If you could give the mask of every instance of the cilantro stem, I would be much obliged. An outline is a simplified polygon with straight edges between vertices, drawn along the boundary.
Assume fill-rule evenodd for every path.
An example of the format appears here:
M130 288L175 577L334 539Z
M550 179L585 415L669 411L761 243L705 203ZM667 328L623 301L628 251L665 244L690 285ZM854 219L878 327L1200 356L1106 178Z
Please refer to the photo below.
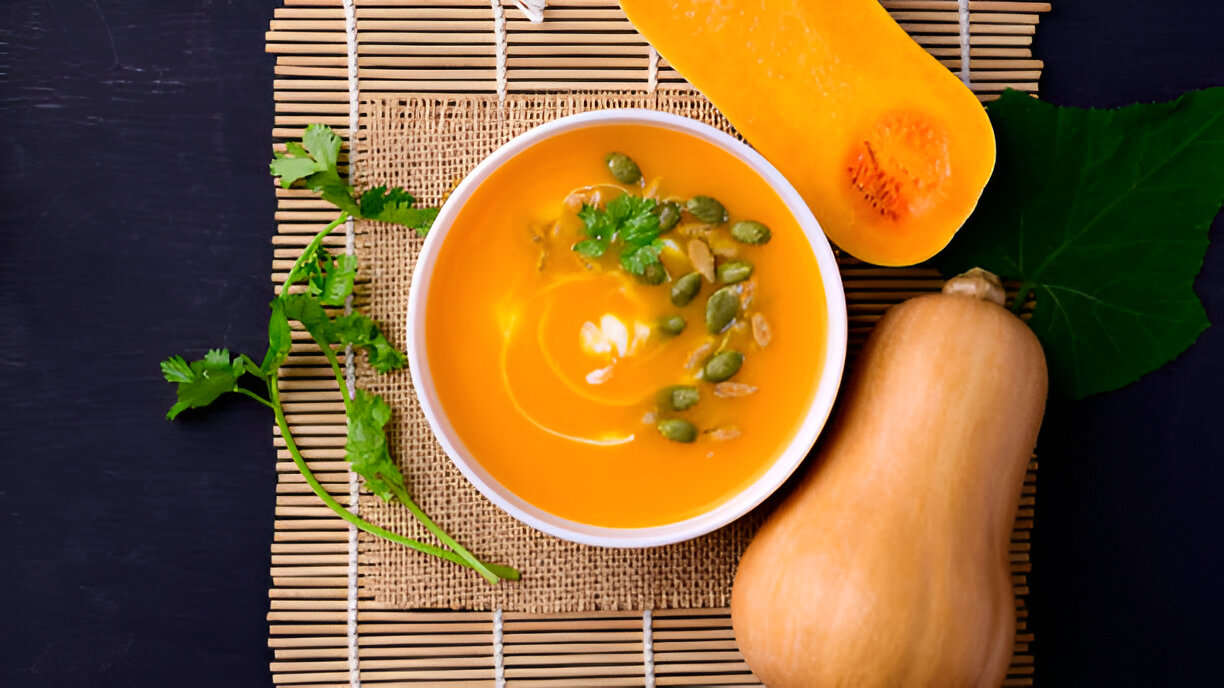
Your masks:
M388 485L397 498L412 514L421 523L444 544L465 560L479 574L492 584L497 584L499 576L438 526L412 499L406 490L389 480ZM328 344L315 337L315 341L323 352L331 367L338 383L347 414L352 415L352 402L347 388L347 384L335 352ZM514 579L518 579L518 572L511 569L514 573Z
M353 414L352 404L344 374L339 364L338 358L329 344L323 341L313 332L310 333L327 359L339 386L347 417Z
M275 408L271 402L254 392L250 390L240 387L235 387L234 391L245 395L266 406L275 410Z
M314 493L331 509L344 520L362 530L371 534L408 547L452 562L470 568L469 562L453 552L397 534L370 523L355 515L334 499L318 481L302 456L293 438L279 398L278 376L275 372L268 376L268 391L277 424L293 461Z
M318 233L299 256L289 271L283 284L280 296L282 298L288 294L289 287L296 281L302 268L308 259L312 259L322 242L334 229L347 220L350 216L348 212L342 210L339 216Z
M491 583L496 584L499 575L490 570L490 566L479 560L468 550L461 545L442 529L434 523L430 517L421 509L404 489L392 483L388 483L393 492L399 501L406 506L413 515L420 522L445 545L470 563L473 569ZM517 571L510 569L513 573L512 580L517 580L519 576Z

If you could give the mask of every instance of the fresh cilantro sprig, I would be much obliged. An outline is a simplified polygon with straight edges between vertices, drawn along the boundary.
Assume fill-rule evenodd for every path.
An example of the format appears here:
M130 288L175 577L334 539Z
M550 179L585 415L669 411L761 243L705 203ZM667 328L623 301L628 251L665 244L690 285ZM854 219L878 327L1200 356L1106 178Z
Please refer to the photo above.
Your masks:
M412 499L402 474L390 455L385 428L393 413L382 397L359 389L350 395L337 352L361 351L379 374L403 367L405 355L390 343L376 323L360 312L338 310L352 295L357 265L354 255L333 256L322 244L327 235L350 217L401 224L424 234L435 219L438 209L413 207L415 199L401 188L374 187L359 196L337 170L342 140L326 125L310 125L300 142L289 142L284 152L277 152L270 169L285 188L299 182L339 208L340 215L315 236L291 268L270 308L267 351L259 364L244 354L234 356L224 348L211 350L200 360L189 362L175 355L160 364L165 379L177 386L177 400L166 416L171 420L187 409L207 406L226 393L241 393L271 408L290 455L313 492L339 516L363 531L473 569L493 584L502 579L518 580L519 574L514 568L482 562L437 526ZM339 386L347 421L346 457L353 471L363 477L367 489L384 500L401 502L443 544L442 548L386 530L361 519L336 501L317 481L297 446L279 396L279 369L291 353L291 322L299 322L312 337L328 361ZM251 389L263 384L266 397Z
M602 257L614 245L619 246L619 262L625 270L636 275L642 275L649 265L658 263L663 244L659 239L660 231L659 218L656 212L656 201L625 193L607 203L604 209L584 203L577 216L583 223L587 238L576 243L572 248L577 253L594 258Z
M1210 323L1192 286L1208 246L1208 231L1224 197L1224 87L1191 92L1169 103L1139 104L1106 111L1056 106L1011 90L987 107L998 141L998 165L976 211L936 263L948 275L979 266L1021 284L1017 307L1031 298L1034 304L1030 325L1044 345L1054 385L1074 399L1120 387L1161 366L1185 350Z
M422 235L427 232L438 212L437 208L414 208L415 198L402 188L372 187L359 195L339 174L338 164L342 141L331 128L320 124L311 124L306 129L301 142L288 142L285 151L276 151L270 166L271 175L279 178L282 187L287 188L298 182L343 211L341 222L349 216L360 219L398 224L415 229Z

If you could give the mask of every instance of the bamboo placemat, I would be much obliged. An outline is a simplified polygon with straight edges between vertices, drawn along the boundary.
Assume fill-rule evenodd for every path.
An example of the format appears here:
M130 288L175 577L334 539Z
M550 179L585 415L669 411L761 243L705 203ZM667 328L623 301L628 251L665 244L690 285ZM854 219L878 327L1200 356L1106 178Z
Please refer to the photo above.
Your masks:
M374 684L466 686L687 685L756 685L736 650L726 608L611 611L547 614L519 612L401 610L388 603L395 595L372 584L375 562L365 554L359 564L357 535L316 500L294 468L280 438L276 437L279 473L270 614L274 682L336 687ZM373 111L390 103L446 103L455 98L517 102L516 94L571 91L641 95L692 90L632 29L613 0L552 0L539 26L494 0L356 0L290 0L278 11L267 36L268 50L277 55L275 138L298 138L304 125L318 120L359 138ZM929 51L968 81L984 101L1008 86L1034 92L1042 66L1028 48L1044 3L888 0L882 4ZM308 461L326 488L345 504L356 501L358 489L343 460L344 415L330 368L302 334L282 375L282 392L291 424ZM888 305L939 286L931 270L875 268L843 260L852 342L861 340ZM311 236L335 216L333 209L299 190L279 190L273 279L278 282ZM1031 685L1032 661L1024 604L1036 465L1031 465L1012 542L1012 571L1018 597L1018 641L1006 685ZM385 228L361 226L330 240L332 248L370 248ZM357 306L369 306L370 287L387 277L364 266ZM400 319L386 319L386 330L402 337ZM371 173L354 157L355 180ZM360 116L350 86L366 104ZM369 500L360 500L359 509L374 510ZM400 462L411 460L400 442Z

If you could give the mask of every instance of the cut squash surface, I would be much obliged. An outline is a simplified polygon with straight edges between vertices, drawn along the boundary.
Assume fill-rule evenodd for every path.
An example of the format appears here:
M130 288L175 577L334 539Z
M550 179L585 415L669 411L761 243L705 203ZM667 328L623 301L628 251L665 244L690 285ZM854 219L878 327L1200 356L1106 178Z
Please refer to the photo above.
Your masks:
M719 108L739 132L783 173L802 194L833 243L864 261L884 265L908 265L924 261L943 248L971 213L994 167L995 139L983 107L964 84L909 37L874 0L620 0L626 15L664 58Z

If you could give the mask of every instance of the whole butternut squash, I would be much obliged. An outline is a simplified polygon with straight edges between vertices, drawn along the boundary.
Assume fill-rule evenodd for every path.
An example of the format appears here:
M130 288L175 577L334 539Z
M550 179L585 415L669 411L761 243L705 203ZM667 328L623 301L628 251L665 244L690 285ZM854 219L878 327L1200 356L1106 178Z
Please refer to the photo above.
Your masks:
M770 688L994 688L1002 684L1012 652L1015 622L1013 591L1008 562L1009 541L1025 471L1036 441L1047 393L1047 373L1043 351L1029 327L1003 307L1002 288L992 274L975 271L949 281L943 293L918 297L891 308L874 329L845 392L838 418L820 453L799 484L770 517L743 556L733 587L732 618L736 639L751 669Z
M931 257L946 245L974 209L995 163L995 139L987 115L974 94L902 29L875 0L619 0L623 10L640 33L727 117L737 130L796 186L833 242L864 261L885 265L911 265Z

